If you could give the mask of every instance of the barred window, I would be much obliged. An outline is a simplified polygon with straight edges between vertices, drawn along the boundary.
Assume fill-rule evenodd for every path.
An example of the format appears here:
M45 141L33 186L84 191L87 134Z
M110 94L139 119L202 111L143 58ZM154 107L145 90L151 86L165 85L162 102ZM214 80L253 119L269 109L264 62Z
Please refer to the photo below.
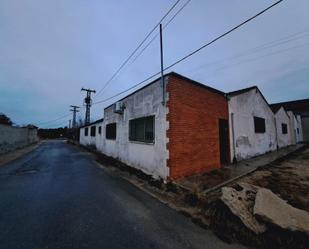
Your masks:
M129 140L131 141L135 141L149 143L153 143L154 141L154 116L147 116L149 117L144 117L136 119L130 120L129 123Z
M115 140L116 138L116 123L110 123L112 124L107 124L106 127L106 139L108 139Z
M287 134L288 132L287 128L287 124L283 123L281 124L282 128L282 134Z
M91 134L91 136L95 136L96 134L96 126L91 126L90 136Z
M265 133L266 130L265 125L265 119L263 118L258 117L254 117L254 121L255 133Z

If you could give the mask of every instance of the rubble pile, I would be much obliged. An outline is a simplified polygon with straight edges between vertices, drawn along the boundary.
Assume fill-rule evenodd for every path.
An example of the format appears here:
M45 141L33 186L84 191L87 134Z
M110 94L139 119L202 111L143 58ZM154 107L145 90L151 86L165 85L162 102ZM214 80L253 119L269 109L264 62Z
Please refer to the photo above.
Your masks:
M237 187L223 187L221 191L222 193L220 199L221 203L238 219L249 232L242 234L254 234L249 236L256 238L242 238L246 240L259 241L260 245L255 246L264 248L266 244L268 247L270 243L274 243L271 248L291 248L287 241L293 245L293 248L306 248L305 246L309 241L309 212L294 207L268 189L246 183L238 183ZM231 224L227 226L231 229ZM225 231L225 233L232 232L230 231ZM237 228L239 231L239 224Z

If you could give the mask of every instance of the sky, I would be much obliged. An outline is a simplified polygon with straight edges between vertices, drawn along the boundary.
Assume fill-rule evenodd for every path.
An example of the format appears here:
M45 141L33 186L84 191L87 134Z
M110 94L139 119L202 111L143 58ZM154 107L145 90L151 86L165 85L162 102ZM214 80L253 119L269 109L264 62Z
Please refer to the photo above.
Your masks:
M80 91L81 87L91 88L99 91L123 62L176 1L176 0L52 0L0 0L0 111L6 114L18 125L32 123L44 128L68 125L70 118L69 105L83 105L84 92ZM257 85L270 103L298 99L309 98L309 0L284 0L281 4L181 63L170 70L225 92ZM271 0L192 0L163 31L164 55L164 65L167 66L275 2ZM134 85L160 70L160 49L158 36L145 51L133 62L129 62L101 93L93 95L94 102L106 99ZM103 117L103 108L118 100L115 98L91 107L91 119L95 120ZM164 25L187 0L181 0L174 10L163 23ZM77 116L84 118L84 108ZM124 97L129 92L118 97Z

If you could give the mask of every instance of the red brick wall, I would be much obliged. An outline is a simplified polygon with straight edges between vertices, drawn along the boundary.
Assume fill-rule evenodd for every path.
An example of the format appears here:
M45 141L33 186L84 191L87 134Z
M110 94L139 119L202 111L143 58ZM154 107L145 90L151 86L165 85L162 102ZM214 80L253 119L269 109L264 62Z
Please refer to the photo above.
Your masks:
M206 172L220 167L219 127L219 118L228 119L228 103L224 96L199 86L190 83L185 79L172 75L168 79L167 90L169 97L167 104L169 111L166 118L169 122L169 129L166 134L169 139L167 146L169 153L169 159L166 163L170 169L170 179L173 180L196 173Z

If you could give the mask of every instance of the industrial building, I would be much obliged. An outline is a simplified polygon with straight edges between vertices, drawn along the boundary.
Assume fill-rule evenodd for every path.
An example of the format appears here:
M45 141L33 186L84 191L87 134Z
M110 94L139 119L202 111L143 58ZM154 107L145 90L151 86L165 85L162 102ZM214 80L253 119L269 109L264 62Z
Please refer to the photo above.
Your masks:
M228 120L228 105L225 93L172 72L164 75L164 85L159 78L104 109L104 119L98 121L80 129L80 143L84 145L94 145L98 151L115 158L125 163L157 178L174 180L178 178L219 168L224 164L229 163ZM101 127L101 133L95 137L91 137L91 130L97 130Z
M172 72L164 75L164 82L160 77L104 109L104 118L82 127L80 131L80 141L82 145L94 147L100 152L117 159L154 177L166 180L173 180L198 173L203 173L237 161L257 156L302 141L302 131L300 117L280 106L270 107L267 101L259 89L255 86L233 92L225 93Z
M283 102L271 104L272 108L273 107L283 106L287 111L292 111L296 116L300 116L301 124L302 129L301 130L299 134L302 133L302 138L304 142L309 142L309 99L303 99L301 100Z
M275 117L274 114L270 108L267 101L256 85L248 88L230 92L227 94L229 101L228 100L230 121L229 125L230 135L230 148L232 161L237 161L249 158L266 153L267 152L276 150L277 146L276 135Z

